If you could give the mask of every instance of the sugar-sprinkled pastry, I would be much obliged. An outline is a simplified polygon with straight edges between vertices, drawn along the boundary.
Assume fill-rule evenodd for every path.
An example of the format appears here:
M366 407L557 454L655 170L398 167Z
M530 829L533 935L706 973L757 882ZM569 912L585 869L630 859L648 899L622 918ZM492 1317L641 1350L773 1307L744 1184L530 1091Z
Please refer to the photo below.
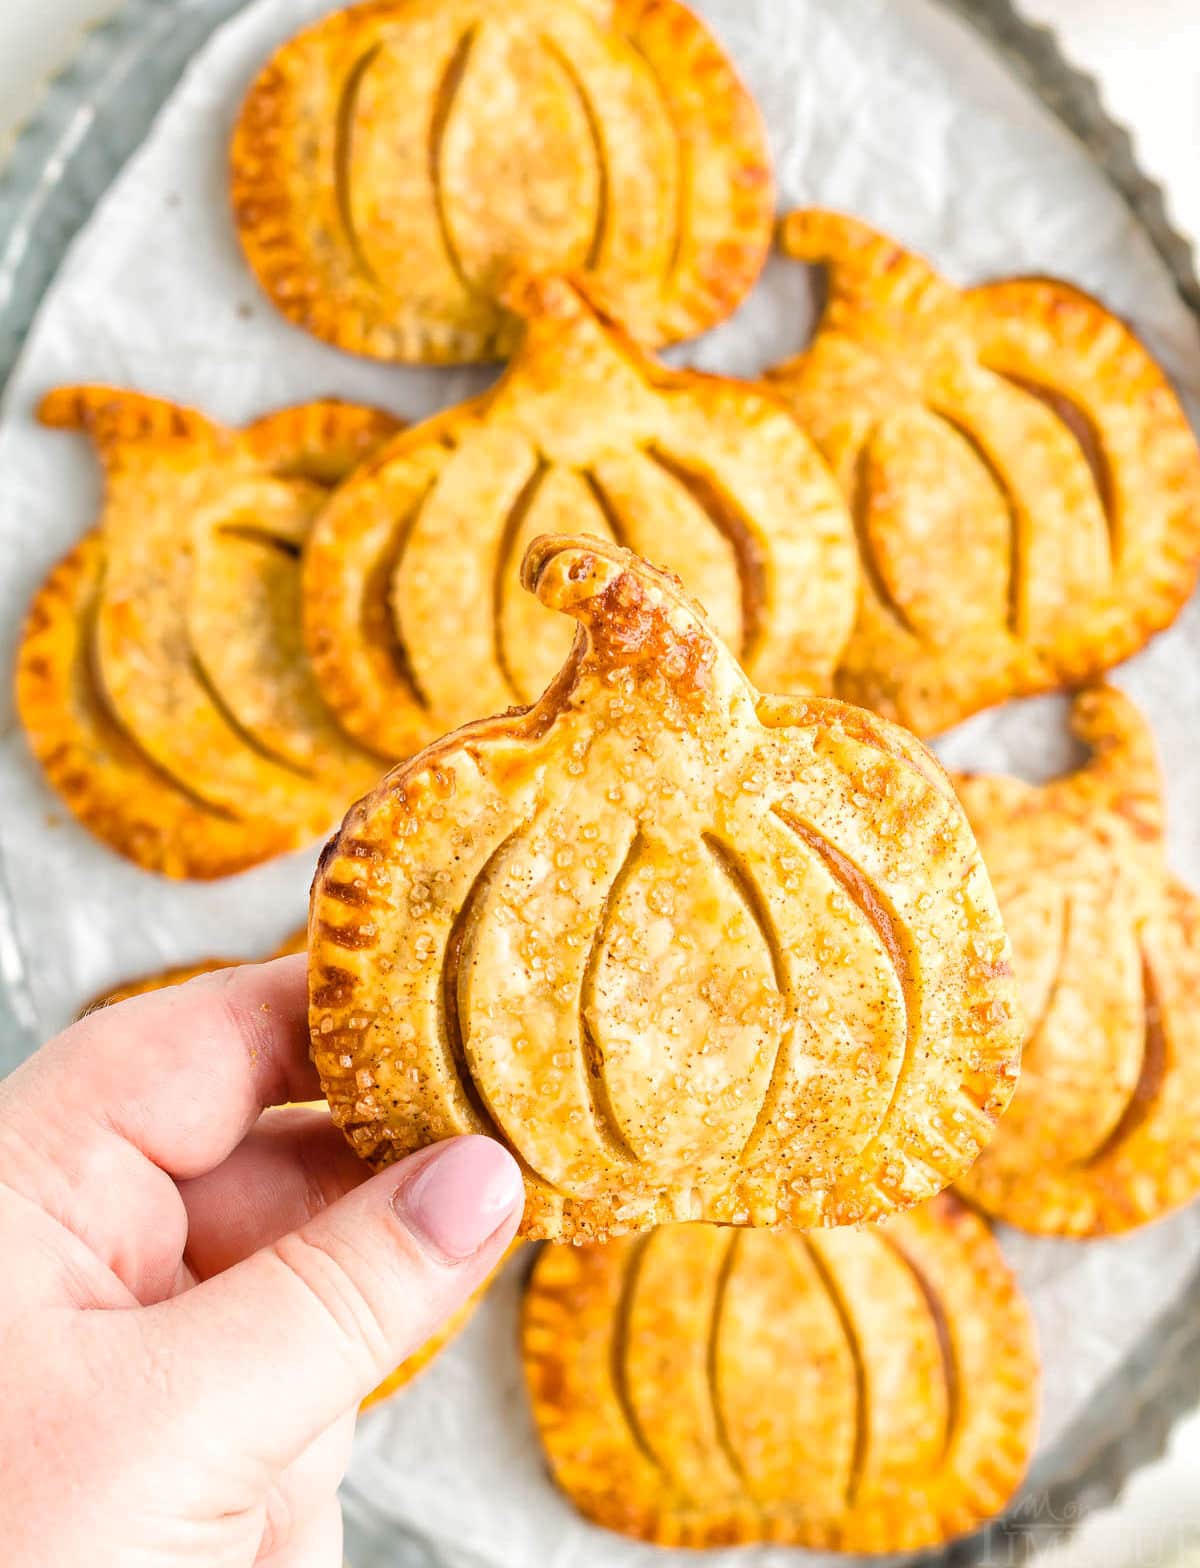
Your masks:
M105 467L105 496L100 524L53 570L31 604L18 655L16 688L19 717L49 781L84 825L145 868L182 877L219 877L313 841L378 774L381 764L343 732L320 696L302 643L299 554L310 523L333 485L398 428L395 420L377 411L331 401L285 409L236 432L164 400L104 387L74 387L52 392L39 410L47 425L87 430Z
M534 706L463 727L393 771L348 814L317 868L310 913L310 1022L313 1054L335 1117L358 1152L378 1166L455 1132L489 1132L510 1146L526 1171L525 1236L597 1238L676 1218L809 1226L870 1220L923 1200L957 1177L987 1141L1017 1077L1019 1034L1007 941L975 842L944 773L912 736L836 701L762 696L675 580L613 545L582 538L541 538L526 553L523 582L541 602L580 623L568 662Z
M294 323L343 348L385 360L446 364L506 357L519 328L501 297L514 272L585 270L595 275L637 338L653 344L696 335L727 315L750 289L766 257L773 219L773 187L764 125L728 59L701 21L677 0L373 0L333 12L277 49L250 90L232 147L232 208L248 262L276 306Z
M1028 1310L984 1221L946 1194L877 1227L805 1234L675 1224L603 1245L547 1246L538 1257L525 1301L521 1343L534 1414L554 1479L586 1517L611 1529L664 1545L707 1547L766 1542L851 1552L896 1552L938 1545L971 1531L1003 1510L1020 1482L1032 1450L1038 1399L1038 1362Z
M812 434L838 476L855 520L864 578L858 621L838 672L838 692L928 735L1011 695L1078 685L1128 657L1172 621L1194 586L1200 564L1200 453L1188 421L1164 374L1132 332L1099 302L1064 281L1017 277L959 292L920 258L854 219L823 211L799 211L784 220L780 241L785 254L828 270L828 300L811 345L768 377Z
M1083 1236L1123 1231L1154 1219L1200 1194L1200 901L1169 872L1165 857L1163 789L1149 728L1132 703L1113 688L1095 688L1075 698L1071 724L1093 755L1082 769L1040 788L1006 777L964 777L955 781L993 880L1012 943L1027 1024L1021 1083L991 1145L959 1183L968 1199L1014 1225L1038 1233Z
M570 645L570 625L520 589L519 568L526 547L539 533L587 534L618 543L678 572L762 689L792 693L827 689L853 623L859 587L851 524L835 482L815 448L776 399L743 382L670 370L640 351L576 284L557 278L529 283L520 293L528 324L515 358L494 390L407 430L339 489L314 525L303 568L307 642L324 698L361 744L399 759L469 718L535 700L557 671Z

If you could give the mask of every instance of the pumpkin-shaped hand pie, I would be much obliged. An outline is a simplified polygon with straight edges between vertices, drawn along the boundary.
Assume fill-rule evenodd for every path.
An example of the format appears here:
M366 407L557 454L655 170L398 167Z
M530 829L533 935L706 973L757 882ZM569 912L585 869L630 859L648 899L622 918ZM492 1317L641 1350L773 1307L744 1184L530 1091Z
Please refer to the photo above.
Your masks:
M1162 789L1149 730L1133 705L1114 689L1097 688L1075 699L1072 728L1095 752L1083 770L1039 788L1010 778L968 777L955 781L996 888L1013 946L1028 1028L1021 1084L992 1144L959 1183L969 1199L1013 1224L1038 1233L1083 1236L1124 1230L1154 1219L1200 1193L1200 901L1169 874L1165 864Z
M534 1413L555 1481L586 1516L603 1526L664 1545L707 1547L765 1542L858 1552L906 1551L936 1545L973 1530L1002 1510L1016 1489L1031 1454L1038 1398L1038 1363L1029 1313L984 1221L946 1194L879 1227L802 1234L677 1224L601 1246L543 1248L535 1266L523 1311L523 1354Z
M521 299L530 316L524 340L506 375L490 393L404 432L338 490L314 526L303 567L306 635L321 689L343 724L364 745L401 759L437 735L481 713L535 700L557 671L570 645L570 627L520 590L518 567L527 544L540 533L569 531L609 539L677 570L761 688L779 691L826 690L853 622L858 584L851 525L835 483L810 442L776 400L743 383L666 369L643 355L565 279L530 283Z
M93 634L103 572L103 545L98 531L91 532L52 570L29 606L17 655L16 694L18 713L31 748L56 791L79 821L107 844L146 869L174 877L215 878L234 873L294 847L286 824L214 811L162 773L118 723L97 684L93 664Z
M371 0L331 14L278 49L251 89L235 132L232 153L232 205L247 260L275 304L290 320L342 348L392 361L451 363L502 358L510 351L518 326L499 298L512 273L585 269L596 275L639 340L655 343L696 335L727 315L750 288L766 256L774 214L767 136L756 107L713 37L679 0Z
M929 735L1006 696L1080 684L1129 656L1173 619L1195 583L1200 556L1200 454L1185 415L1162 372L1130 331L1095 300L1067 284L1043 278L1012 279L959 292L921 259L853 219L809 210L785 219L780 240L787 255L828 268L829 299L810 347L768 376L818 442L840 481L855 517L864 582L858 621L839 673L838 692Z
M350 813L319 864L310 909L310 1019L313 1055L335 1118L361 1154L377 1165L459 1131L502 1138L523 1164L528 1191L523 1235L603 1237L677 1217L747 1224L835 1224L874 1218L926 1198L959 1175L986 1141L1016 1079L1019 1037L1006 939L974 840L944 774L913 738L837 701L761 697L675 579L600 541L545 538L530 545L523 580L543 604L580 622L568 663L534 707L466 726L393 771Z
M106 491L102 523L53 571L31 608L18 663L17 704L36 756L78 818L113 846L148 868L182 876L219 876L311 841L378 775L379 763L342 732L320 696L302 644L299 553L313 516L334 484L397 428L396 421L376 411L328 401L282 411L235 433L165 401L89 386L51 393L39 411L47 424L89 430L105 467Z

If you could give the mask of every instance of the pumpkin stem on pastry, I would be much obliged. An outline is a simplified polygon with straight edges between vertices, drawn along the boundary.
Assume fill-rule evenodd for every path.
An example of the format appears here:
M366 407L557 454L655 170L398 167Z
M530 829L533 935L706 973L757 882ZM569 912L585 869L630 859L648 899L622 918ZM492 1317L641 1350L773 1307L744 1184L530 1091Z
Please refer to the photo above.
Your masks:
M573 272L551 273L534 273L515 271L499 296L504 306L526 324L526 332L539 321L556 324L591 315L599 316L610 326L619 324L619 312L599 279Z
M380 411L331 400L279 410L243 430L225 428L189 408L121 389L88 385L57 389L43 400L38 415L51 428L82 430L90 437L105 472L101 523L51 575L34 600L18 660L18 709L33 750L77 818L114 848L147 868L174 876L216 877L312 841L378 773L378 762L344 735L316 688L299 635L300 554L329 487L396 431L397 421Z
M49 428L86 430L102 462L107 466L122 448L134 443L157 443L174 438L199 439L218 435L217 427L195 410L162 399L101 384L86 384L54 388L43 397L36 410L39 421Z
M620 547L562 536L542 536L531 542L521 567L522 584L545 606L576 618L586 634L586 644L577 665L576 684L588 673L604 676L609 672L625 669L641 682L663 681L680 701L725 706L756 698L735 658L707 629L701 609L689 598L675 574L651 567Z
M791 259L821 267L825 270L827 293L821 326L835 328L848 316L859 331L864 318L873 320L881 331L886 329L903 338L920 334L928 321L957 304L952 287L939 277L927 261L861 221L838 213L813 208L790 212L779 222L778 247ZM787 375L790 362L777 366L768 376Z
M1129 699L1113 686L1099 685L1078 693L1073 700L1070 715L1071 732L1090 749L1091 757L1082 769L1061 782L1060 789L1073 793L1080 803L1096 811L1109 810L1121 814L1147 840L1161 839L1165 830L1163 784L1152 732Z
M593 537L675 570L757 687L774 692L828 691L855 614L858 583L851 522L831 472L781 400L743 381L671 369L656 360L606 317L595 284L558 271L532 271L510 277L509 303L524 314L517 348L504 374L487 392L405 431L343 483L322 506L303 549L302 592L305 641L322 695L344 728L372 752L399 760L482 713L532 706L557 677L571 645L571 627L519 587L519 562L539 534Z

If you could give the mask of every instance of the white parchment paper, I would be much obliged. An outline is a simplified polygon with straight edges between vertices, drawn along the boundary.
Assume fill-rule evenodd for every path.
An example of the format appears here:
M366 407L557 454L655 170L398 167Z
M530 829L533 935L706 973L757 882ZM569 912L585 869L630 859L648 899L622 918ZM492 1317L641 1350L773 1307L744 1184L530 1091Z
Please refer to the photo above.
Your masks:
M1134 323L1169 368L1195 419L1200 411L1200 339L1165 270L1122 204L1083 152L964 27L929 0L695 0L738 61L768 118L783 208L811 202L853 210L925 252L962 282L1007 272L1053 271L1099 294ZM261 297L240 258L226 209L225 147L241 93L274 44L329 7L328 0L256 0L211 41L73 248L33 328L0 417L0 632L8 668L19 619L39 579L92 520L99 480L83 439L39 430L31 416L38 395L57 383L97 379L164 394L236 423L280 404L329 393L361 398L418 418L481 387L489 372L396 370L345 357L286 325ZM351 1472L356 1493L444 1546L447 1558L508 1568L664 1565L671 1555L625 1542L584 1525L544 1478L514 1354L519 1262L498 1286L470 1330L410 1390L364 1423ZM48 1033L95 991L132 973L214 952L257 956L301 920L313 856L307 853L213 886L167 884L121 861L78 829L49 796L15 729L6 675L0 702L0 845L16 907L17 933L40 1028ZM1047 1362L1043 1442L1051 1442L1175 1295L1200 1260L1200 1210L1124 1239L1081 1246L1004 1237L1035 1306ZM1194 600L1177 625L1117 677L1153 719L1169 774L1174 866L1200 886L1200 609ZM748 375L803 344L811 322L806 271L778 260L734 320L672 358ZM1010 705L960 728L940 748L950 764L1046 777L1072 760L1057 699ZM770 1566L793 1557L763 1550L737 1559Z

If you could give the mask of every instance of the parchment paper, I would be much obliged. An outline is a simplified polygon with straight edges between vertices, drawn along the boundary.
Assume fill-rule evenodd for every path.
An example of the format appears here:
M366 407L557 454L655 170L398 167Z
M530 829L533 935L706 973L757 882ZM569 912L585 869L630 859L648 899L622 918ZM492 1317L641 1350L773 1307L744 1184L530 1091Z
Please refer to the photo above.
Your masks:
M1150 245L1089 159L966 29L928 0L695 0L737 59L768 118L783 207L815 202L853 210L926 252L961 282L1007 272L1054 271L1099 294L1132 321L1169 368L1195 419L1200 411L1200 338ZM373 401L416 418L484 386L490 372L394 370L345 357L284 324L261 297L240 259L226 210L225 147L241 92L275 43L329 7L328 0L257 0L212 40L72 250L32 331L0 419L0 628L8 666L18 623L36 583L93 518L98 480L84 440L40 430L30 416L38 394L60 382L99 379L167 395L237 423L286 402L329 393ZM544 1478L513 1349L521 1261L516 1261L467 1333L411 1389L364 1423L351 1472L354 1492L445 1546L447 1560L517 1568L665 1565L672 1555L626 1543L583 1524ZM95 991L132 973L214 952L257 956L300 920L314 855L299 855L215 886L172 885L138 871L95 843L54 804L15 731L6 677L0 702L0 845L16 907L17 931L40 1028L48 1033ZM1005 1245L1034 1301L1046 1360L1044 1443L1060 1433L1098 1382L1146 1332L1200 1260L1200 1211L1190 1211L1126 1239L1080 1246L1005 1235ZM1200 609L1194 600L1175 628L1118 675L1154 721L1170 779L1174 866L1200 886L1200 745ZM778 261L734 320L674 359L748 375L802 344L810 326L810 286L803 268ZM1072 760L1057 699L1011 705L960 728L940 748L948 763L1045 778ZM772 1568L792 1556L765 1550L736 1558Z

